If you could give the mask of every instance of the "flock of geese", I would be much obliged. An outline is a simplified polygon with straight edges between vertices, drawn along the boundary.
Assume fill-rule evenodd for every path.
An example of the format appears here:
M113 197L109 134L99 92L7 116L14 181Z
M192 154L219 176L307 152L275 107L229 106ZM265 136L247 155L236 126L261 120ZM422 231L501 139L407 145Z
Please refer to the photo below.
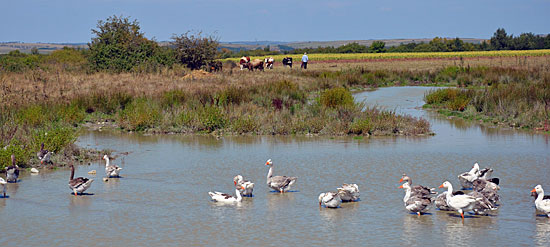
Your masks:
M493 170L489 168L480 169L479 164L475 163L470 171L458 175L458 179L463 189L472 191L466 194L462 191L454 191L452 184L447 180L438 188L446 188L444 192L438 194L434 188L430 188L420 185L412 185L412 179L404 173L399 183L404 182L399 188L405 189L405 195L403 199L405 210L420 215L427 212L433 203L438 210L451 211L457 211L464 220L464 212L472 212L477 215L486 215L490 212L497 209L500 200L499 189L499 179L491 177ZM360 194L358 184L343 184L337 191L321 193L318 198L319 206L324 206L328 208L339 208L343 202L350 202L359 201ZM241 202L243 196L252 197L254 183L244 179L242 175L238 175L233 178L235 189L235 196L215 191L208 193L214 202L232 203ZM265 164L269 169L267 176L267 186L277 192L282 193L288 192L297 181L297 177L283 176L273 176L273 163L270 158ZM75 170L73 164L70 164L71 173L68 186L76 196L85 192L95 180L83 177L74 178ZM530 193L535 197L535 208L550 217L550 196L545 196L541 185L537 185ZM0 177L0 184L3 188L3 198L6 198L6 183L18 183L19 168L16 164L15 155L11 154L11 160L12 164L6 168L6 180ZM104 154L106 178L118 177L122 168L110 163L109 157ZM44 149L43 142L37 156L41 164L50 164L52 152Z
M91 185L94 180L89 178L81 177L74 178L75 169L73 164L70 164L71 173L68 185L73 192L75 196L84 193ZM6 198L6 187L7 183L17 183L20 171L16 163L15 155L13 153L11 156L11 165L6 168L6 181L0 176L0 184L3 188L3 198ZM105 172L107 178L113 178L120 177L119 173L123 169L116 165L110 163L109 155L104 155L103 158L106 162ZM51 157L54 153L44 149L44 143L42 143L40 151L37 152L37 157L40 161L41 164L52 164Z
M498 209L500 198L498 191L500 190L498 178L492 178L493 169L489 168L480 169L479 164L475 163L470 171L458 175L458 179L463 189L472 191L466 194L462 191L454 191L452 184L448 181L443 182L439 187L447 190L438 194L435 188L430 188L420 185L412 185L412 179L404 173L399 183L404 182L399 188L405 189L405 195L403 199L405 209L413 213L420 215L427 212L433 203L437 209L445 211L457 211L464 220L464 212L471 212L476 215L487 215L492 211ZM360 193L357 184L343 184L337 191L321 193L318 198L319 206L324 206L328 208L337 208L341 206L342 202L353 202L359 200ZM241 174L234 177L235 192L236 196L216 191L208 193L214 202L230 203L241 202L244 196L251 197L253 191L254 185L251 181L245 180ZM296 177L280 176L273 176L273 164L270 158L265 164L269 169L267 176L267 184L269 188L281 193L288 192L297 179ZM541 185L537 185L532 191L532 196L536 197L535 204L537 209L550 217L550 196L545 196Z

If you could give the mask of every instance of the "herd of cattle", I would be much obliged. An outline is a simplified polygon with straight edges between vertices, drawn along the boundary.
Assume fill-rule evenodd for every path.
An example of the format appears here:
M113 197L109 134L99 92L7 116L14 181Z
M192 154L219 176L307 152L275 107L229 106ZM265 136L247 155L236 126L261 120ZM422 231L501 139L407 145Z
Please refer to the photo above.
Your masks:
M251 60L250 57L241 57L240 61L239 62L240 69L243 70L247 67L251 72L255 69L264 71L264 68L271 69L273 69L274 62L275 62L273 57L270 57L266 58L262 61L261 59L257 59ZM292 57L285 57L282 62L284 66L288 66L292 69Z
M265 60L257 59L251 60L250 57L244 56L239 60L239 65L241 70L247 69L251 71L256 70L254 69L263 71L265 68L269 69L273 69L274 63L275 61L273 57L269 57L264 59ZM221 71L223 66L221 61L213 61L208 64L207 68L208 72L216 72ZM293 62L292 57L286 57L281 61L284 67L288 66L292 69Z

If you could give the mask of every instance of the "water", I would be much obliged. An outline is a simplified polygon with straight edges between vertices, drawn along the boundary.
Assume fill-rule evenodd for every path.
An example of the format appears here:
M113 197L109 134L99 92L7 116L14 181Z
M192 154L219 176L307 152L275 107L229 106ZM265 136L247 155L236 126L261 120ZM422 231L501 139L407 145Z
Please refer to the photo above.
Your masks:
M381 89L356 95L356 100L365 100L369 104L428 119L436 135L421 137L390 137L365 139L314 137L225 137L218 140L213 137L179 136L148 136L94 132L83 135L78 142L83 146L112 149L118 152L131 152L113 161L123 167L122 178L103 182L104 163L98 161L89 165L77 166L76 175L95 178L88 195L74 197L68 187L69 170L42 171L39 175L22 174L20 184L9 184L8 191L9 198L0 198L0 243L4 246L183 246L199 245L220 246L342 245L346 246L383 245L459 245L550 246L550 219L536 215L530 191L538 183L549 189L550 160L548 136L531 134L527 132L485 127L459 120L450 120L420 109L423 94L428 88L403 87ZM469 170L474 161L494 168L493 176L501 178L501 208L488 216L467 217L463 222L457 213L431 210L429 215L418 216L407 213L402 204L404 192L398 188L401 175L404 171L418 184L435 187L448 180L458 187L457 174ZM213 190L234 193L232 178L238 173L255 182L254 198L245 198L239 205L222 205L210 201L207 192ZM343 183L358 183L362 201L344 204L338 209L319 208L317 198L320 192L332 191ZM274 161L274 175L298 176L298 180L291 194L270 193L265 183L268 169L264 164L269 157ZM95 177L86 173L94 169L99 172Z

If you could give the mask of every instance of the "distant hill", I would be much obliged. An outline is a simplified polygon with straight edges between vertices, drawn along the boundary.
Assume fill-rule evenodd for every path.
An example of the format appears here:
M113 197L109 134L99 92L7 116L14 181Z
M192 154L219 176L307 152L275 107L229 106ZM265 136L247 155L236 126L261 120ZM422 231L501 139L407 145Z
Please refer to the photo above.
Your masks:
M30 53L32 48L37 48L40 53L49 53L55 50L62 49L63 47L82 48L87 48L87 43L33 43L11 42L0 42L0 54L5 54L11 51L18 50L24 53Z
M270 45L270 49L275 51L304 48L313 48L331 46L337 47L355 42L363 45L370 46L375 41L381 41L385 42L387 47L396 46L400 44L427 42L431 41L431 38L425 38L421 39L394 39L372 40L351 40L329 41L301 41L293 42L271 41L243 41L221 42L220 43L221 48L226 48L234 51L243 50L263 49ZM87 49L87 43L34 43L12 42L0 42L0 54L5 54L11 51L16 50L26 53L30 53L32 48L36 47L40 53L49 53L55 50L61 49L64 47L78 48ZM465 42L474 43L478 44L486 39L464 38L460 38ZM168 45L169 41L161 41L160 45Z

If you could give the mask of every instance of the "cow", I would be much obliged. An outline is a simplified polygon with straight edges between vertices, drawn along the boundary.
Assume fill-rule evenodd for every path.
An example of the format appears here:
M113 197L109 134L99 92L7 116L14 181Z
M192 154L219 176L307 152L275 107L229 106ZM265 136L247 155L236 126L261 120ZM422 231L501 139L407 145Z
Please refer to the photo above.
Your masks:
M209 64L208 68L207 66L208 72L215 72L222 71L222 66L223 66L221 61L211 61Z
M240 63L239 61L240 69L242 70L247 67L249 66L247 65L250 61L250 57L244 56L240 58Z
M248 63L248 69L251 71L255 69L257 69L263 71L264 69L264 61L263 61L260 59L254 59Z
M288 65L291 69L292 67L292 57L285 57L285 59L284 57L282 61L283 65L283 66L287 66Z
M265 58L264 61L265 67L269 69L273 69L274 59L273 57L268 57L270 58Z

